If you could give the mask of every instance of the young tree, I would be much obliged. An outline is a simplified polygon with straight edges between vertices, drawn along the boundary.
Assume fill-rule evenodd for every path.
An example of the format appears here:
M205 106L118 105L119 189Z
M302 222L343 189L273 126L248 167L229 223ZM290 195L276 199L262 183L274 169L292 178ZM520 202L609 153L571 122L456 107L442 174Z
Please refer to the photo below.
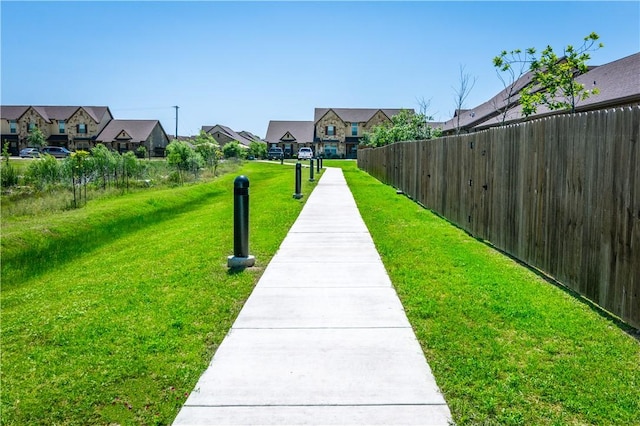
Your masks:
M460 134L460 120L461 112L464 107L466 100L474 86L477 80L477 77L471 78L470 74L465 73L465 66L461 65L460 66L459 86L454 88L455 97L454 97L456 109L456 134Z
M597 33L593 32L583 39L583 44L575 49L571 44L564 48L562 56L558 57L551 46L542 51L539 59L535 59L531 62L530 69L533 73L532 84L521 92L520 100L522 107L523 115L528 116L536 112L538 106L545 105L551 110L567 109L574 113L578 102L599 93L598 88L588 89L582 84L576 81L577 77L588 71L587 62L590 58L589 53L603 47L602 43L595 44L599 37Z
M74 207L78 208L82 201L82 196L83 194L82 189L84 186L84 200L86 205L87 199L86 188L88 179L90 162L88 159L89 157L89 152L81 150L72 153L65 161L65 165L68 170L69 175L71 179Z
M116 160L110 150L102 144L98 144L91 149L91 153L95 170L98 175L102 178L102 188L105 190L111 173L115 167Z
M210 168L212 168L215 176L218 164L222 156L222 151L219 145L213 136L201 130L199 135L195 138L195 151L199 154L206 165Z
M44 135L39 128L35 127L29 134L27 138L28 145L36 148L40 149L46 145L46 141Z
M240 159L245 157L245 151L240 145L237 141L231 141L224 145L222 149L225 158L235 158Z
M507 116L512 104L516 101L516 97L520 89L516 86L516 82L527 72L534 58L535 48L529 48L524 52L519 49L513 50L509 52L503 51L493 59L493 64L496 70L496 73L503 85L505 92L503 103L498 102L494 104L494 108L499 114L501 118L501 125L505 124Z
M167 146L167 161L170 166L175 168L178 173L179 180L181 184L184 182L183 172L192 171L197 178L198 169L202 166L203 162L201 155L194 151L187 143L175 140Z
M253 156L255 158L259 158L263 159L266 158L267 154L267 144L262 142L252 141L249 146L249 154Z
M422 114L415 114L407 110L401 110L399 113L391 117L391 122L376 126L371 131L364 134L361 143L368 146L377 147L401 141L420 140L425 140L440 136L441 132L437 129L433 129L427 122L432 118Z

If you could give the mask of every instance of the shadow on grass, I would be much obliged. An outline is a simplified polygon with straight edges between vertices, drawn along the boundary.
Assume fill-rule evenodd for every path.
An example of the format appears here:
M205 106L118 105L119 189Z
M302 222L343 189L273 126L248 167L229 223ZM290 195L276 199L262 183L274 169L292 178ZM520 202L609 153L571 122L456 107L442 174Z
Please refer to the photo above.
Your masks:
M3 256L2 265L3 289L18 287L28 280L39 276L51 270L71 262L80 256L97 249L104 245L116 240L128 232L136 232L150 226L158 224L199 208L211 202L213 198L229 194L224 188L214 188L178 203L133 215L127 215L116 217L111 221L92 227L86 232L75 233L59 237L53 237L44 244L21 251L15 256Z
M494 245L490 241L478 237L431 209L401 191L397 191L397 195L403 195L420 206L454 227L462 231L470 237L509 258L521 266L529 270L548 283L554 286L581 303L585 305L591 310L603 318L609 321L622 331L640 342L640 330L625 322L614 314L608 311L594 302L547 274L543 271L532 266Z

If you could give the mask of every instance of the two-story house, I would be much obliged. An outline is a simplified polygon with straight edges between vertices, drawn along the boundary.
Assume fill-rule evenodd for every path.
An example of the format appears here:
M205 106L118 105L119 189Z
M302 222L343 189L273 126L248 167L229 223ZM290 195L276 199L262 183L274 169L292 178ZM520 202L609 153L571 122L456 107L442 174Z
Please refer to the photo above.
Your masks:
M399 113L402 109L373 109L351 108L315 108L314 119L314 142L325 157L356 158L358 142L365 132L370 132L375 126L385 123L391 123L391 117ZM415 113L413 109L408 110Z
M2 143L9 142L9 150L11 154L17 155L20 149L28 146L27 139L30 132L36 128L42 132L48 145L65 147L73 150L78 149L90 149L93 145L93 141L98 134L113 118L108 107L100 106L1 106L0 111L0 139Z
M357 148L360 140L366 132L370 132L375 126L386 123L391 123L391 117L399 113L402 109L373 109L351 108L315 108L314 121L281 121L273 120L269 122L266 139L270 147L277 146L282 147L285 153L289 152L295 157L300 147L311 147L315 155L322 155L327 158L355 158L357 154ZM409 112L416 113L411 108Z

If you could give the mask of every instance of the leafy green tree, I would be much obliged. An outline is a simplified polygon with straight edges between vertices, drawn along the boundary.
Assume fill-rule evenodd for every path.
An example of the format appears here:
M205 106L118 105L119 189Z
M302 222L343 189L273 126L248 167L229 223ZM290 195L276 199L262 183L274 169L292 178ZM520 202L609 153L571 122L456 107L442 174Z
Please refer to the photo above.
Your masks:
M27 138L28 146L33 147L40 149L46 145L46 141L44 135L39 128L35 127L29 134Z
M106 190L107 182L110 181L109 177L114 171L117 161L113 154L107 147L102 144L98 144L91 149L92 160L95 172L101 177L103 190Z
M556 55L552 47L548 46L541 53L540 58L533 59L530 66L530 70L533 74L531 85L522 91L520 100L524 117L535 113L539 105L545 105L551 110L561 110L566 109L574 113L578 102L599 93L598 88L588 89L582 84L576 81L577 77L588 71L587 61L591 58L589 53L605 46L601 43L595 44L599 38L598 34L594 32L583 38L583 44L577 48L571 45L567 46L560 57Z
M245 151L240 145L237 141L231 141L224 145L222 149L224 157L228 159L233 158L242 159L245 155Z
M252 141L249 146L249 155L251 155L255 158L259 158L262 159L266 158L267 154L267 144L262 142Z
M135 149L135 154L137 158L144 159L146 156L147 152L147 148L143 145L142 144Z
M137 169L138 161L134 152L132 151L128 151L121 155L121 160L123 176L123 182L126 186L127 190L129 189L129 181L131 177L135 176Z
M193 149L187 143L175 140L168 145L166 150L167 154L167 162L169 166L175 168L178 174L179 182L184 184L184 179L183 172L192 171L196 177L199 169L203 164L202 156Z
M217 167L222 156L222 151L220 146L212 135L201 130L199 135L195 139L195 151L201 156L203 161L209 168L213 169L214 175L216 174Z
M361 144L373 147L377 147L402 141L421 140L431 139L441 135L440 129L434 129L427 122L433 118L422 114L415 114L408 110L402 110L396 115L391 117L391 123L385 123L374 127L371 132L366 132L361 140Z

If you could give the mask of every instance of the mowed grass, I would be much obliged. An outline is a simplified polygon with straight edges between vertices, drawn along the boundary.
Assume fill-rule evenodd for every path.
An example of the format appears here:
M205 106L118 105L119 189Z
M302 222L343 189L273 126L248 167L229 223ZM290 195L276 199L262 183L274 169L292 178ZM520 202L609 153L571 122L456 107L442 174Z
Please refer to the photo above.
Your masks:
M51 424L65 425L106 424L170 424L219 345L262 272L302 208L304 200L293 200L293 169L275 164L248 163L236 173L227 175L211 183L127 195L111 200L96 200L84 208L46 217L37 217L14 222L3 218L2 257L1 414L2 425ZM250 178L250 251L257 259L256 267L240 272L227 270L226 258L233 253L233 179L240 173ZM308 196L313 186L303 178L303 192Z
M640 425L640 343L629 335L610 318L602 315L587 304L428 211L356 168L355 163L326 161L325 165L343 167L349 185L441 389L451 409L454 421L460 425Z

